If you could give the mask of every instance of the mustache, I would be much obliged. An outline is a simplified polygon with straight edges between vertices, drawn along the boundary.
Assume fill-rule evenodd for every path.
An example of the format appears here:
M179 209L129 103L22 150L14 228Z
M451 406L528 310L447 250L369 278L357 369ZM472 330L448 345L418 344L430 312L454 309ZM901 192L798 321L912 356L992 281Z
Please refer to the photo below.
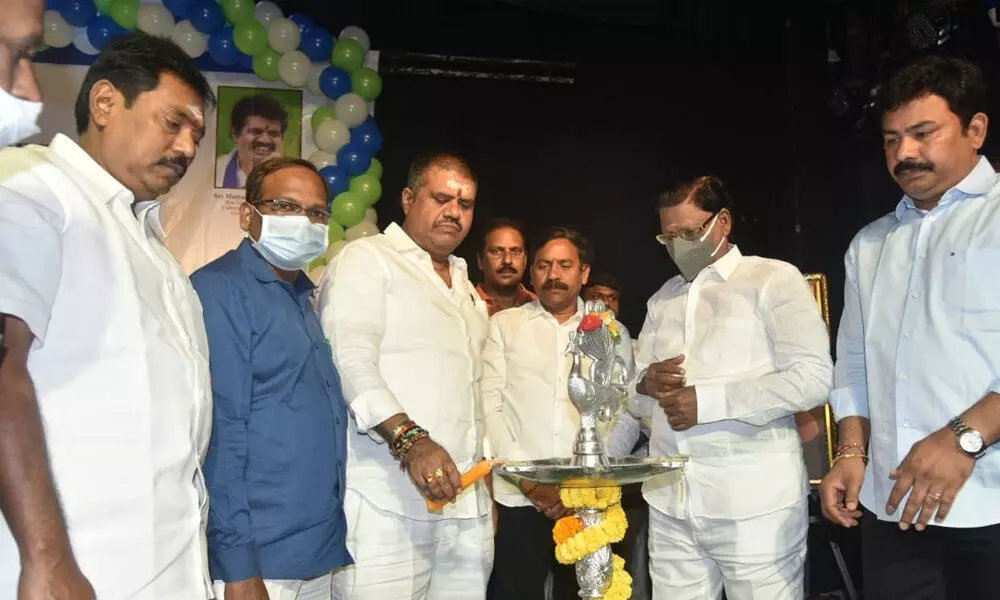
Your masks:
M893 169L893 173L896 177L911 171L917 172L921 171L932 172L934 171L934 165L930 163L923 163L916 161L905 161L900 163Z
M457 227L460 232L464 229L460 221L452 217L443 217L439 222L434 225L439 226L445 224L451 224Z
M263 149L271 151L275 151L276 145L268 142L254 142L252 145L252 149L256 150L257 149Z
M569 286L565 283L558 280L547 280L542 286L542 290L550 290L555 289L569 291Z
M516 274L517 270L511 265L506 263L500 267L497 271L499 273L507 273Z
M184 156L179 156L175 157L162 159L156 164L174 169L179 172L179 177L183 178L190 165L190 160Z

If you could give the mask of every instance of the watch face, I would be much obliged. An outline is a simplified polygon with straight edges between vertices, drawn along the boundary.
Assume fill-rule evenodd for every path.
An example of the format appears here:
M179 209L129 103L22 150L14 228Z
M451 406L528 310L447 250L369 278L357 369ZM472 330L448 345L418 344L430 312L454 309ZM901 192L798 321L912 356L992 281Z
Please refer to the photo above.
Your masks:
M967 453L972 454L978 454L983 448L984 442L981 434L975 431L967 431L958 437L958 441L960 448Z

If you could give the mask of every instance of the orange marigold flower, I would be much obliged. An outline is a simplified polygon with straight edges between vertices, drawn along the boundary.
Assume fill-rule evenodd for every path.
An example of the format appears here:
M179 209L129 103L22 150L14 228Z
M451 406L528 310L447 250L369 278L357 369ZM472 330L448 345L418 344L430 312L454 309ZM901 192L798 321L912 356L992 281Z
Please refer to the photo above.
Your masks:
M575 535L583 530L583 523L577 516L567 516L557 521L553 530L553 540L557 545L565 542Z

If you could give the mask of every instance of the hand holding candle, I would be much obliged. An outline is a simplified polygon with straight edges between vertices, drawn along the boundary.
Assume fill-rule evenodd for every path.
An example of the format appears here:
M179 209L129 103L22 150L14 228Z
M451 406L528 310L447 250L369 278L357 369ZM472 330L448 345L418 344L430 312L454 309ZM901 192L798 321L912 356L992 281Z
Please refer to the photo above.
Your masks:
M464 490L490 474L494 466L504 463L498 459L493 460L483 460L478 463L461 475L461 489ZM428 498L427 503L428 510L439 511L443 509L446 503L433 501Z

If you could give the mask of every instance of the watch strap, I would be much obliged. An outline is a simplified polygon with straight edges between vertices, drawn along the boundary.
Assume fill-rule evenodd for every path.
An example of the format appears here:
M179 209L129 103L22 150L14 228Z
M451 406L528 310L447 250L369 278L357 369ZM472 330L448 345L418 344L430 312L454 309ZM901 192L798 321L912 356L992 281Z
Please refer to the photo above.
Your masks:
M948 423L948 427L953 430L956 436L956 442L960 451L977 460L985 455L987 447L984 442L982 449L976 453L970 453L963 449L960 442L959 437L968 432L980 433L962 421L960 417L953 417ZM980 438L982 439L981 433Z

